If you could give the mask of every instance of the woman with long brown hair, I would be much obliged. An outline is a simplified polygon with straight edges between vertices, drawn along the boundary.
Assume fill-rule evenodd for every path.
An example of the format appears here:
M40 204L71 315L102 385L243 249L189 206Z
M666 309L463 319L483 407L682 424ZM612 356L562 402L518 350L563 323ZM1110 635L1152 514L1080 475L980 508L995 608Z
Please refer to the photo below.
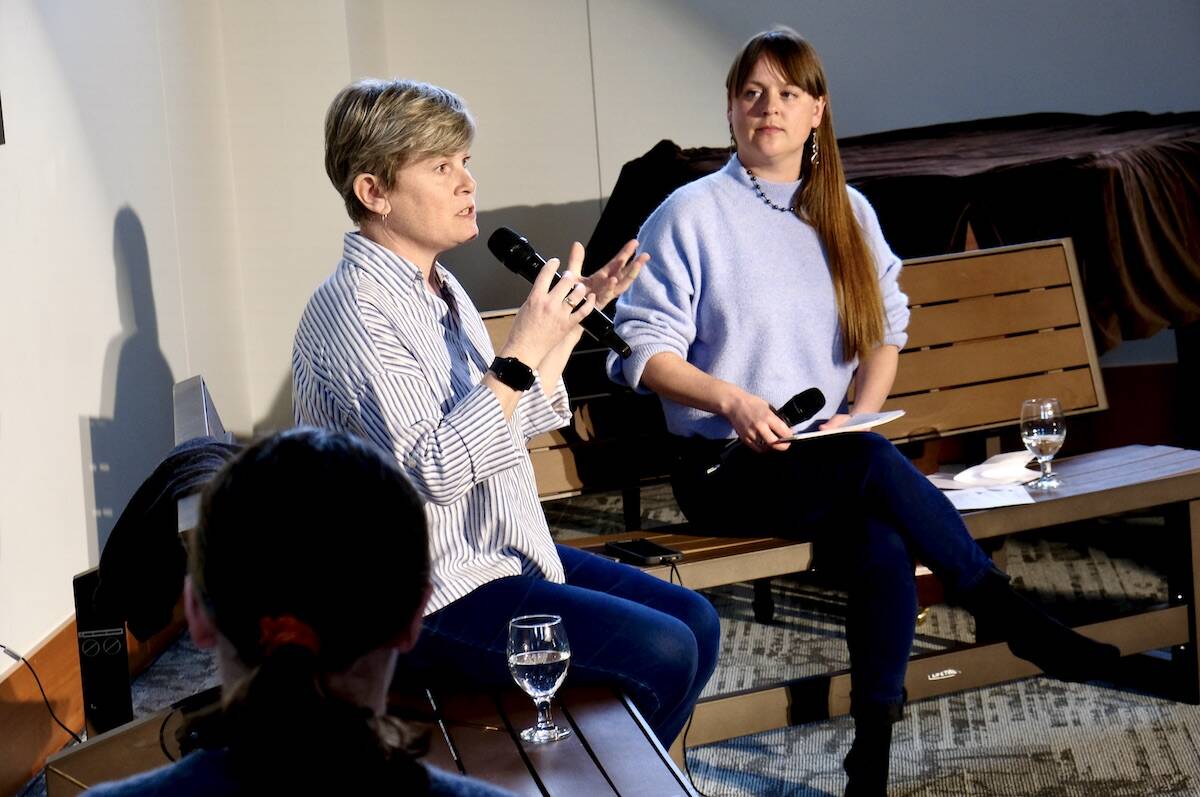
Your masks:
M1057 676L1086 680L1116 660L1117 649L1079 636L1016 594L967 532L956 510L887 440L873 433L838 434L788 444L789 426L774 409L805 388L818 387L827 399L814 425L833 430L857 414L878 412L891 388L909 314L897 280L901 263L888 247L869 202L844 182L825 76L815 50L791 29L776 29L753 36L734 60L727 79L727 115L735 151L722 170L678 189L648 219L637 237L650 260L641 277L617 303L617 329L633 349L627 361L610 358L610 375L619 382L658 393L679 453L671 484L684 515L713 534L747 531L818 540L839 552L848 576L847 642L850 654L855 741L845 761L849 795L883 795L886 788L892 724L902 716L905 672L912 644L916 611L914 558L931 567L958 600L1008 637L1011 650ZM855 401L846 407L852 381Z

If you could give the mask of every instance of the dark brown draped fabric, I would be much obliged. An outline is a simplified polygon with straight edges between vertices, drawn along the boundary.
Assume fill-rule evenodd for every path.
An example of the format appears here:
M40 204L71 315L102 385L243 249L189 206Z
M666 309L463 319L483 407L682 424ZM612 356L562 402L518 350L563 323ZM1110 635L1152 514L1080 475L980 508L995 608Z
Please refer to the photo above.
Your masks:
M962 250L968 223L981 246L997 246L1060 237L1074 238L1098 346L1104 351L1127 339L1147 337L1168 326L1181 327L1200 321L1200 112L1171 115L1130 112L1106 115L1035 114L932 126L842 139L840 145L848 181L862 191L876 207L885 235L899 256L909 258ZM589 266L602 264L674 188L722 166L726 149L682 150L665 140L645 155L625 165L589 245Z

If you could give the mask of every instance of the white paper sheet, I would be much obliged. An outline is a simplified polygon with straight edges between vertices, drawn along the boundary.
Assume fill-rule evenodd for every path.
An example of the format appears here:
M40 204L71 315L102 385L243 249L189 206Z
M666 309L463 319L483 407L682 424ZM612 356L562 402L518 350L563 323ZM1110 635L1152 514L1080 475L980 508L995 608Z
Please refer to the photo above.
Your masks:
M1007 485L993 487L950 490L943 493L959 511L975 510L995 507L1034 503L1033 499L1023 485Z
M905 410L893 410L888 412L874 413L868 413L852 416L851 420L839 427L828 430L817 430L800 433L780 439L786 441L795 441L848 432L865 431L877 426L887 423L901 417L905 414Z

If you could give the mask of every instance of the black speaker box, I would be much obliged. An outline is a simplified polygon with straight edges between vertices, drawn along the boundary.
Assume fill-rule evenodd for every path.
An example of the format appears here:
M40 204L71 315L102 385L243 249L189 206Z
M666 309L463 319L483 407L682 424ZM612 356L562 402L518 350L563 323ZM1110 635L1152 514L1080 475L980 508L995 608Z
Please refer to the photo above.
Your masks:
M80 668L86 725L89 737L122 725L132 720L133 714L129 672L129 656L124 618L98 611L94 605L93 598L99 579L98 568L93 568L78 575L73 579Z

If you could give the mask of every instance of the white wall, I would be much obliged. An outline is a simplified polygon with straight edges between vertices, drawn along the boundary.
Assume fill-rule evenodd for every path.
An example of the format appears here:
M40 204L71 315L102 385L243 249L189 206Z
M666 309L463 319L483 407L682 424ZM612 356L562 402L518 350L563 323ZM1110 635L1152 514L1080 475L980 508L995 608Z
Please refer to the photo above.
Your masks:
M24 652L72 611L70 577L96 561L99 547L131 492L171 444L170 382L201 369L213 375L213 390L232 423L249 423L249 399L245 376L239 288L235 267L233 196L216 8L210 6L141 2L91 4L5 0L0 5L0 80L7 142L0 149L0 257L4 286L0 298L0 640Z
M1200 109L1200 6L1193 0L1151 0L1138 4L1123 0L1001 0L997 2L858 0L839 2L764 0L730 3L725 0L598 0L590 4L603 193L610 193L621 165L665 137L685 146L722 146L728 144L723 81L734 52L750 35L776 24L790 25L811 41L821 56L828 78L837 134L843 136L953 121L1043 111L1103 113L1127 110L1180 111Z
M238 224L238 250L246 303L246 352L254 425L290 426L290 357L292 336L307 298L338 261L343 231L351 227L342 203L325 175L323 161L323 116L332 97L351 79L346 12L342 2L295 2L291 0L222 3L222 29L229 103L227 122L231 142Z
M500 223L525 231L547 254L561 253L572 238L586 240L622 164L666 137L688 146L725 144L723 80L729 59L745 37L775 22L789 23L815 42L829 73L838 130L843 135L986 116L1042 111L1190 110L1200 108L1200 5L1191 0L1077 0L964 3L951 0L814 2L695 0L467 0L451 5L401 0L112 0L103 4L47 0L0 0L0 84L8 143L0 147L0 482L0 642L28 648L71 611L69 576L95 561L100 540L138 481L170 443L167 381L204 372L228 427L243 431L287 424L290 339L305 299L334 266L348 219L323 173L321 132L324 110L337 89L356 76L397 74L444 84L464 95L480 122L474 162L484 237ZM516 304L525 290L476 244L446 257L484 308Z
M733 4L723 0L461 0L451 8L433 3L364 0L342 3L257 3L226 9L226 39L240 219L252 218L261 229L240 232L247 287L251 405L260 430L288 424L288 357L292 332L306 296L333 268L339 231L350 227L320 169L319 141L313 138L328 100L347 76L398 75L443 84L464 96L480 124L472 164L478 181L481 239L445 257L483 309L517 305L526 288L488 255L483 241L497 226L508 225L525 233L545 254L562 254L574 239L587 240L622 165L666 137L686 146L726 144L723 80L731 56L748 36L775 23L791 24L816 43L830 76L838 131L845 135L986 116L1050 110L1096 113L1132 109L1157 111L1200 109L1200 29L1200 6L1191 0L1160 0L1137 7L1119 0L1017 1L988 4L931 0L903 5L883 0L828 3L763 0Z

